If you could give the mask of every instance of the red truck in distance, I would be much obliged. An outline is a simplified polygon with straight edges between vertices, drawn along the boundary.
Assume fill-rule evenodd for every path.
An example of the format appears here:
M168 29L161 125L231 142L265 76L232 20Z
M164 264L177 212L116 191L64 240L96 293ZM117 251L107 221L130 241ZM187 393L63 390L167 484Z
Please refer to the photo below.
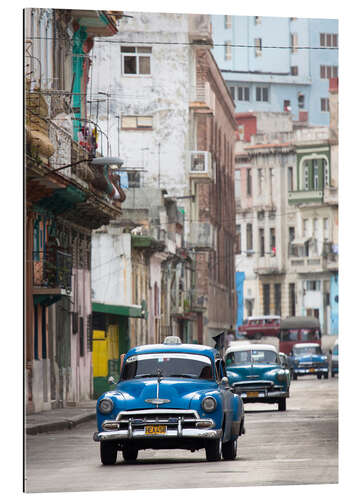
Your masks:
M262 316L254 316L248 317L238 329L238 334L246 338L247 340L260 339L263 337L279 337L280 331L280 316L276 315L264 315Z

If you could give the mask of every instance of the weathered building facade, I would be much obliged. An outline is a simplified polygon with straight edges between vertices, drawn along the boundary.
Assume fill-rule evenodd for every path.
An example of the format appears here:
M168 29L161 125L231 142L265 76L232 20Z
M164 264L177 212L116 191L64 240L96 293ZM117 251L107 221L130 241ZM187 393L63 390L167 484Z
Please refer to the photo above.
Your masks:
M334 321L337 312L332 313L331 294L335 295L337 268L335 228L337 219L337 176L331 160L331 147L328 127L314 127L293 123L288 113L250 113L237 116L239 140L236 145L236 230L237 234L236 255L236 271L245 273L243 290L244 298L244 317L261 314L276 314L282 316L311 315L319 318L323 333L335 333Z
M87 67L94 36L109 36L117 31L116 23L121 14L112 14L102 11L82 11L47 9L25 9L25 129L26 133L25 174L26 185L25 308L26 412L35 412L88 399L92 396L91 294L90 271L91 231L120 215L120 201L108 195L116 186L107 180L104 170L109 166L94 167L91 163L97 148L88 139L79 144L75 124L85 120L85 110L72 99L72 84L83 90L87 85Z
M186 249L194 252L197 276L196 287L183 291L191 296L196 319L192 325L192 337L199 342L212 343L211 337L234 324L235 297L234 288L234 214L233 165L234 134L235 126L233 101L210 51L211 38L209 16L201 15L133 13L133 19L122 20L120 33L115 36L116 43L109 46L95 44L97 68L93 73L93 96L99 100L103 93L107 98L99 105L99 116L102 129L107 130L111 143L118 139L118 148L128 170L128 187L134 194L144 187L164 188L170 197L176 198L185 218L184 240ZM171 324L167 317L165 327Z

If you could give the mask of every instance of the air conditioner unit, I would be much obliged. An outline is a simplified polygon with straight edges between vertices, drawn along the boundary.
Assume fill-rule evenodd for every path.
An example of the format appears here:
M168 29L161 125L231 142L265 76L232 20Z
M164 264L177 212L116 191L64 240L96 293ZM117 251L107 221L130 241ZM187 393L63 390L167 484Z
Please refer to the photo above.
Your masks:
M211 153L206 151L191 151L189 161L189 174L191 178L201 179L205 181L209 181L213 179L212 170L212 162Z

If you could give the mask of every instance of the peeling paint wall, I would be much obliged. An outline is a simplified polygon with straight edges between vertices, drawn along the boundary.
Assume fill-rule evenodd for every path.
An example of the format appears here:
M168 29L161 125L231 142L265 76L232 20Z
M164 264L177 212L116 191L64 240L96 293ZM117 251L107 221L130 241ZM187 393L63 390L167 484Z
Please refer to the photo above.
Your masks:
M189 118L188 105L190 89L191 48L187 45L187 16L179 14L151 14L134 12L134 19L121 19L120 32L110 40L114 43L96 43L94 50L95 64L93 68L91 87L92 91L92 99L100 98L98 120L103 131L109 135L110 153L116 155L119 151L126 167L147 169L143 179L144 185L152 185L165 188L172 194L187 194L186 172L188 160L188 132ZM122 44L128 46L152 46L151 63L151 75L138 76L134 75L124 76L120 48ZM118 125L123 116L153 116L153 130L119 130L119 149L118 145ZM96 119L96 104L92 103L91 108L92 119ZM104 95L98 95L98 91L109 94L109 99ZM105 140L103 148L106 155Z

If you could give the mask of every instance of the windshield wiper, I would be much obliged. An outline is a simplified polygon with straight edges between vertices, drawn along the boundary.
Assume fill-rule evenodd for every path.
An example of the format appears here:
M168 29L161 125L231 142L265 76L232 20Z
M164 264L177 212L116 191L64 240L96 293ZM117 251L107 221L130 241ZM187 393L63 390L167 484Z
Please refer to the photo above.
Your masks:
M170 377L174 377L191 378L198 378L198 376L194 374L171 374L166 376Z

